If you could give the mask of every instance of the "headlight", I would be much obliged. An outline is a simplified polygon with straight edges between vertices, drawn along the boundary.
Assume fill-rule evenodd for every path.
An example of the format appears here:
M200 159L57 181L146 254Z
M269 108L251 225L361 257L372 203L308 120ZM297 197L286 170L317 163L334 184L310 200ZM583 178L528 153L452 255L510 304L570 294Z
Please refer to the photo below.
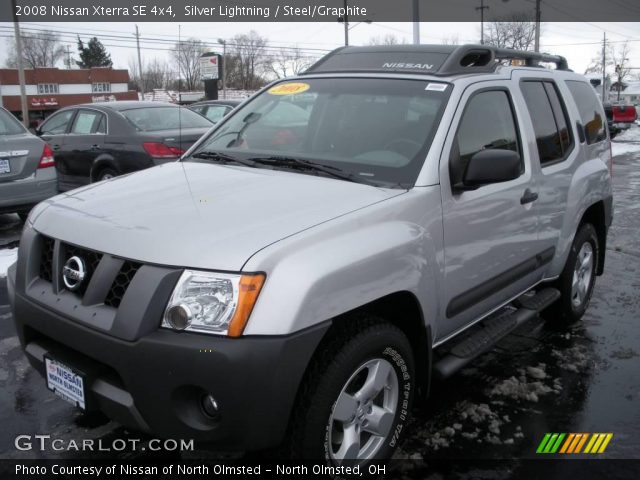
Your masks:
M186 270L180 278L169 301L163 317L162 327L171 329L237 337L241 336L265 279L264 274L238 275Z

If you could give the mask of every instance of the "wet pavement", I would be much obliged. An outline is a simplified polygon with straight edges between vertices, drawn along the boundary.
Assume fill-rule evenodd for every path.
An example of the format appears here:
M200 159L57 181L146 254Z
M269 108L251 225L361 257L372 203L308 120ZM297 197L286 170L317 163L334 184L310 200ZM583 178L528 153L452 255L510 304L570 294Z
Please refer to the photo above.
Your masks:
M532 459L540 459L535 450L546 432L612 432L613 437L605 452L597 457L614 461L592 463L567 460L544 474L545 479L586 475L599 469L609 478L640 478L635 470L640 464L619 462L615 459L640 459L640 235L640 156L640 152L620 155L614 159L615 218L609 236L605 275L598 277L592 302L582 321L565 327L553 318L540 318L521 327L459 374L446 381L433 383L431 397L425 404L418 406L396 458L415 461L393 463L394 478L524 478L523 472L532 470ZM0 317L0 458L75 457L83 454L15 450L14 439L17 435L47 433L59 438L80 440L84 439L145 438L97 415L83 415L48 391L39 375L30 369L18 345L10 313L3 313ZM0 215L0 248L12 247L20 232L20 223L16 216ZM129 458L149 458L150 453L139 451L112 455ZM189 454L192 458L206 453L201 451Z

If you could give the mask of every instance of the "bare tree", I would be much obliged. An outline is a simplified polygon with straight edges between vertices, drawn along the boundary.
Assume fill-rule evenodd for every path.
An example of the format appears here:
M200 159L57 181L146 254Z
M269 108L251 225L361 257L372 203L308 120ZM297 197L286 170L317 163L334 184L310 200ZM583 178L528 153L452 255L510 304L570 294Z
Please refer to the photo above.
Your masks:
M155 58L147 64L143 72L145 88L147 90L166 88L172 77L170 68L166 61Z
M187 90L196 90L200 88L200 66L199 62L200 57L206 50L205 46L202 41L191 37L190 39L176 43L174 49L171 53L172 58L180 77L184 80L183 88Z
M55 67L58 62L64 58L65 54L65 49L61 43L59 35L50 31L44 31L36 33L21 33L23 62L26 68L49 67ZM17 50L14 39L11 43L9 56L6 63L9 68L17 68Z
M455 34L453 34L445 37L441 40L441 44L444 45L460 45L460 40L459 35Z
M633 72L630 66L630 59L631 49L627 40L623 43L618 45L611 43L606 44L605 57L605 63L604 68L607 75L611 74L615 79L615 86L618 93L618 99L620 92L625 85L625 81L631 77ZM599 74L603 74L603 66L602 49L600 48L597 54L593 56L590 63L585 72L587 74L592 73Z
M370 45L389 45L406 44L406 40L404 38L400 39L394 34L386 34L384 35L371 37L367 43Z
M270 61L265 64L265 71L274 75L278 79L285 78L294 75L296 75L307 69L312 63L312 62L309 58L304 56L299 48L293 48L281 49L272 56Z
M536 25L527 13L515 13L497 21L487 22L485 33L485 44L492 45L501 48L505 48L521 50L533 50L535 42L535 33Z
M265 65L265 48L267 44L267 39L261 36L256 32L252 30L247 34L236 35L228 44L231 48L231 52L225 60L227 61L227 79L231 80L230 85L239 88L247 90L252 90L257 88L264 84L264 80L260 75Z

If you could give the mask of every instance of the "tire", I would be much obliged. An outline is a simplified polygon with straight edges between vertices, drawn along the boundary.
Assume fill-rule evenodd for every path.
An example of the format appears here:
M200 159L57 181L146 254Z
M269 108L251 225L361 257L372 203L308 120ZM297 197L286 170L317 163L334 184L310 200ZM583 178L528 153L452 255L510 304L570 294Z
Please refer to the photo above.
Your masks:
M595 229L590 223L584 223L578 230L575 237L566 263L563 271L556 283L556 287L560 290L561 298L549 308L550 318L558 318L567 323L572 323L581 319L589 304L595 283L596 273L600 252L597 234Z
M96 176L94 182L98 182L109 179L113 178L119 175L118 173L115 169L107 167L100 170Z
M347 460L364 465L372 461L378 461L390 458L397 447L409 417L416 387L413 355L409 342L401 330L377 317L362 316L348 321L338 327L320 347L307 372L296 401L284 454L292 458L322 461L328 465L338 465Z

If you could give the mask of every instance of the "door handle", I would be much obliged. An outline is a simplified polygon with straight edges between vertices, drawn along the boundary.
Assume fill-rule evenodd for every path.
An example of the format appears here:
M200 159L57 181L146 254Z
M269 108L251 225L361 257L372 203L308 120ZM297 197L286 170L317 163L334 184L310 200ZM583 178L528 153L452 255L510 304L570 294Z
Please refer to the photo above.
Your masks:
M60 150L60 145L56 144L55 144L51 146L52 150L56 151Z
M519 202L523 205L534 202L538 199L538 193L532 191L528 188L527 188L524 193Z
M92 146L91 144L91 149L94 150L98 150L100 148L98 144L93 144Z

